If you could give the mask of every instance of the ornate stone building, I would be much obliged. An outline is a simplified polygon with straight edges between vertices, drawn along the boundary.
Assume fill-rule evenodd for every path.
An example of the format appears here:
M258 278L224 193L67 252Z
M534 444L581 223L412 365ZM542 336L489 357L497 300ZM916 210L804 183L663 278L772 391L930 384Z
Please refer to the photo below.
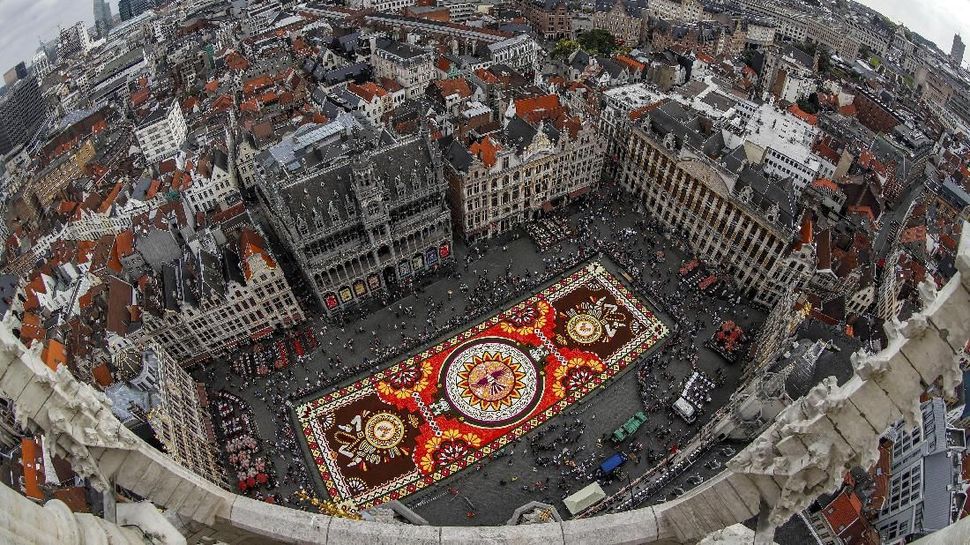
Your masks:
M260 233L249 224L235 229L227 227L199 233L198 245L183 250L177 259L162 265L132 285L116 277L111 277L106 291L108 343L109 351L149 341L156 342L183 365L189 365L213 356L224 354L240 343L269 334L275 329L288 327L303 321L305 316L280 266ZM137 312L131 312L124 303L129 300L137 301Z
M452 139L442 142L448 162L445 169L453 218L459 231L469 240L493 237L583 195L597 184L603 161L604 143L593 124L584 122L582 117L572 114L561 104L557 94L517 99L506 111L503 129L468 142Z
M359 149L328 162L310 163L306 161L293 172L269 156L259 166L261 196L274 229L292 253L319 301L328 312L351 307L373 296L382 296L409 286L415 276L434 270L451 257L451 222L445 199L445 189L440 154L424 130L418 135L380 144L376 148ZM361 139L348 146L364 147Z
M143 392L149 401L144 416L156 438L171 458L181 465L220 484L225 482L222 469L218 461L218 448L207 407L202 384L198 383L157 343L149 342L143 347L132 348L119 354L115 361L120 369L119 376L125 383L117 383L108 388L109 400L114 392L125 391ZM121 400L127 399L123 395L117 397Z
M615 0L612 4L608 3L598 4L596 10L591 19L592 28L606 30L617 40L627 47L634 47L638 45L643 37L646 26L645 18L643 16L642 7L635 2L628 3L623 0Z
M742 147L738 147L715 162L708 159L705 150L711 151L720 144L719 135L704 128L710 121L686 111L677 104L669 103L648 113L613 137L626 144L616 158L618 182L641 200L649 216L655 218L667 227L682 232L695 254L733 277L745 294L759 304L775 305L789 286L801 286L808 277L810 263L791 252L792 244L797 240L799 209L791 181L770 179L758 168L748 163Z
M696 0L652 0L649 5L649 15L665 20L672 21L680 21L689 22L701 20L704 12L702 4Z
M380 39L376 41L371 61L375 77L380 78L386 78L394 80L404 88L407 98L413 98L423 93L426 86L436 75L434 64L434 55L432 51L405 43L384 39Z
M572 38L572 17L564 0L518 0L515 5L530 24L538 36L546 40L555 40Z

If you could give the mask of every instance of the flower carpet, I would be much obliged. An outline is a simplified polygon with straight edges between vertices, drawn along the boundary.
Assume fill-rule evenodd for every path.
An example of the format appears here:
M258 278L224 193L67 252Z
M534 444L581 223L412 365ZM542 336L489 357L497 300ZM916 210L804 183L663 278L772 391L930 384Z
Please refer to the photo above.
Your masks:
M667 327L599 263L594 262L489 319L392 366L297 406L296 414L313 461L333 502L362 509L406 496L475 464L552 418L619 373L669 333Z

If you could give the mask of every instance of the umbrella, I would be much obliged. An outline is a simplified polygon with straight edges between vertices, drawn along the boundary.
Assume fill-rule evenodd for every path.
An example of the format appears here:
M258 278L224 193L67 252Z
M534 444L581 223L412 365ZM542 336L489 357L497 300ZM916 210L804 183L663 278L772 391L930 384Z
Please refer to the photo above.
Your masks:
M248 485L247 481L243 480L240 480L238 484L240 491L246 491Z
M256 476L256 481L261 484L265 484L268 480L268 478L267 474L263 473L258 473Z
M246 481L246 485L250 488L254 488L256 485L256 481L253 477L249 477Z

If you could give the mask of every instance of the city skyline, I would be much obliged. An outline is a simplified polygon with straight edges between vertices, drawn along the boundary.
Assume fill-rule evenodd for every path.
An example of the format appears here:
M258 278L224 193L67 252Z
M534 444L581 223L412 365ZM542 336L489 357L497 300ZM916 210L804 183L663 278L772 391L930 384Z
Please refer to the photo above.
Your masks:
M970 11L966 11L967 3L959 0L942 0L921 4L919 10L913 10L913 3L907 0L856 0L860 3L878 11L893 21L902 23L925 38L934 42L944 53L949 53L952 40L954 34L959 34L965 39L970 38Z
M94 25L94 16L91 2L64 2L60 0L13 0L6 3L0 3L0 68L6 70L22 61L29 62L39 46L39 40L47 41L56 37L58 26L67 26L81 20L89 27ZM894 21L901 22L924 37L934 42L943 51L948 53L953 34L970 37L970 11L960 9L960 0L942 0L922 4L920 10L912 10L912 3L907 0L859 0L860 3L878 11ZM114 15L118 14L118 0L108 0ZM16 31L24 28L34 28L28 33Z
M93 7L91 1L35 0L13 0L6 2L0 2L0 68L6 70L22 61L29 63L40 44L39 40L48 41L55 38L58 32L58 26L65 27L82 20L88 28L94 25ZM118 0L108 0L113 16L118 14Z

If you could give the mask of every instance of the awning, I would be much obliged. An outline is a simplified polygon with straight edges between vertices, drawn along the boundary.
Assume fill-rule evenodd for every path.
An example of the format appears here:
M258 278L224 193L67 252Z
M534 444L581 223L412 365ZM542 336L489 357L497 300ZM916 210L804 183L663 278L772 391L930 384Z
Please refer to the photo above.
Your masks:
M568 193L569 198L576 198L585 194L589 192L591 186L585 186L585 187L578 189Z
M567 497L563 500L565 505L571 514L575 515L581 512L605 498L606 494L597 482L594 482L577 492Z
M251 335L252 341L256 341L265 337L273 332L273 326L268 326L259 330Z
M25 495L36 500L44 500L44 495L39 486L39 478L38 446L32 438L24 437L21 441L21 457L23 472Z

